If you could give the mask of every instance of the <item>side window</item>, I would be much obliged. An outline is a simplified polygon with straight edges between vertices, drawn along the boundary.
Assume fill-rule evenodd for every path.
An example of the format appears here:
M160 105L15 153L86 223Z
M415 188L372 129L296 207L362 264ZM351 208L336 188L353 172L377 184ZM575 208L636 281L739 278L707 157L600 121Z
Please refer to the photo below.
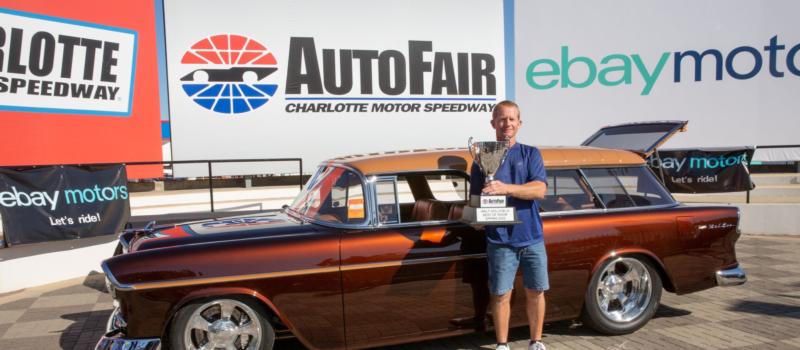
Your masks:
M400 223L451 220L457 220L460 216L468 194L468 183L466 175L451 172L447 173L415 173L398 175L396 184Z
M362 223L365 219L363 188L360 178L352 172L339 168L334 168L314 186L310 193L311 196L305 214L318 220L337 223Z
M376 183L378 214L379 223L384 224L400 223L399 208L397 200L397 194L396 181L393 179L379 179Z
M612 169L586 169L584 172L588 179L588 181L606 207L607 208L622 208L635 206L634 202L628 195L616 176Z
M426 175L425 178L432 193L434 199L442 201L465 201L468 191L467 187L468 181L463 177L446 174L441 175Z
M637 206L660 205L673 203L674 201L670 195L647 168L642 167L638 168L623 168L613 169L628 194Z
M575 170L553 170L548 172L547 189L545 198L539 201L540 210L544 212L566 211L601 208L594 198L585 182L581 179L580 174Z
M584 171L590 183L607 208L619 208L656 205L673 203L674 201L670 195L645 167L630 167L628 168L600 169L588 169Z

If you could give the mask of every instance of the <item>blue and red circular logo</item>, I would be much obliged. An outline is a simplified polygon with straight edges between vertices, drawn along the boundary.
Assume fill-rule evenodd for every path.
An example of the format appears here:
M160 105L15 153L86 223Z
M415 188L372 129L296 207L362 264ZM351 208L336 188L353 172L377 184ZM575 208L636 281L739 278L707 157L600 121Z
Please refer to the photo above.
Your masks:
M278 69L275 57L264 45L248 37L231 34L220 34L211 36L198 41L182 57L181 62L184 66L193 68L190 72L181 77L183 90L193 101L205 109L224 114L237 114L252 111L266 104L277 90L278 84L267 84L264 80Z

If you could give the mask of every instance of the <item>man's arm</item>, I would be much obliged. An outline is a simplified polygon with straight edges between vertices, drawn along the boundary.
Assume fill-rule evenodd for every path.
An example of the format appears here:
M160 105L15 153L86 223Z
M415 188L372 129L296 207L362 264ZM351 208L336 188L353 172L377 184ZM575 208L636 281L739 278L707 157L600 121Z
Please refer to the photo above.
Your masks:
M483 188L483 192L492 195L506 195L525 200L539 200L544 199L546 191L546 183L541 181L531 181L522 185L507 184L496 180L489 183Z

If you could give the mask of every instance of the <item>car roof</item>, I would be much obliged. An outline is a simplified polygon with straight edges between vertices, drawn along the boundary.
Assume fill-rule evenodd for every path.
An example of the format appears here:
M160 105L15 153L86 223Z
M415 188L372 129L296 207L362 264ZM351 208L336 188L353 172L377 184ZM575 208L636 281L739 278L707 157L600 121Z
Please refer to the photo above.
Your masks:
M365 175L450 169L469 172L472 162L472 158L466 148L450 148L452 149L412 150L350 155L331 159L324 163L339 164L353 168ZM641 156L630 151L589 147L536 147L541 151L544 163L547 168L603 167L614 166L637 166L642 165L646 162Z

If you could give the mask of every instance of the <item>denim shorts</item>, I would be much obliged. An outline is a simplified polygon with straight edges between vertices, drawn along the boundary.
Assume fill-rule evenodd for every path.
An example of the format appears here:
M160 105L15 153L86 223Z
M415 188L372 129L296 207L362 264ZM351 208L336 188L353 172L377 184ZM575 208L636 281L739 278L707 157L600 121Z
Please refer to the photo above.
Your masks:
M544 291L549 290L549 282L547 266L547 257L544 242L540 242L526 247L513 247L487 243L487 258L489 269L489 282L491 294L502 295L507 293L513 289L516 274L520 265L522 266L524 287L531 290Z

